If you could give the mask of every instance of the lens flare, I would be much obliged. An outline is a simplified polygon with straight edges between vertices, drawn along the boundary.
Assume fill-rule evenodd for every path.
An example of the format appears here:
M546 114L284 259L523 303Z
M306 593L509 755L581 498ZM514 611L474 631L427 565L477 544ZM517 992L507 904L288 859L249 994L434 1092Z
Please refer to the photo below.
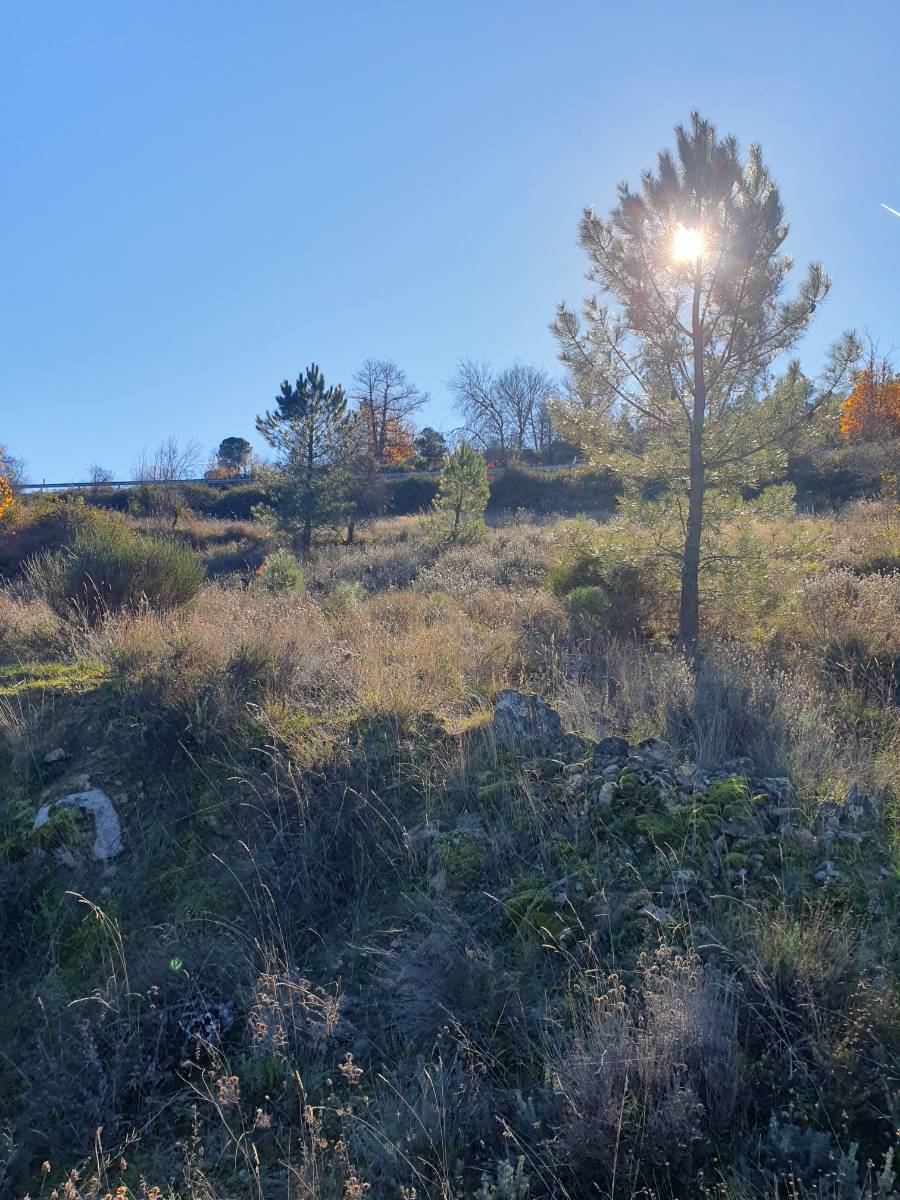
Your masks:
M679 225L674 232L672 247L673 258L677 262L696 262L701 256L704 250L703 235L699 229Z

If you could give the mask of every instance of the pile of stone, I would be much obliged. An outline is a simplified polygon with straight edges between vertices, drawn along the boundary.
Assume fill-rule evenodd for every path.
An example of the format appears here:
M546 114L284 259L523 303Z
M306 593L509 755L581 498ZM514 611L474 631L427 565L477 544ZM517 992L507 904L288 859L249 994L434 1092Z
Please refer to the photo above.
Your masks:
M850 788L842 804L830 803L803 806L789 778L758 776L750 759L734 759L709 772L679 758L667 742L652 737L634 744L620 736L604 736L585 747L585 741L563 733L561 718L541 697L508 690L499 695L494 715L494 735L499 746L526 755L558 753L565 781L564 792L567 801L587 814L608 811L611 818L623 807L659 813L661 818L694 813L703 815L708 862L703 874L742 889L750 878L771 876L775 862L781 858L780 847L791 843L806 857L818 860L814 880L825 887L841 882L841 874L830 857L841 844L859 844L865 828L880 819L876 803L857 786ZM667 899L675 899L696 882L691 871L677 871L663 892ZM723 796L740 798L718 808L715 803ZM731 781L733 786L715 787L716 781Z

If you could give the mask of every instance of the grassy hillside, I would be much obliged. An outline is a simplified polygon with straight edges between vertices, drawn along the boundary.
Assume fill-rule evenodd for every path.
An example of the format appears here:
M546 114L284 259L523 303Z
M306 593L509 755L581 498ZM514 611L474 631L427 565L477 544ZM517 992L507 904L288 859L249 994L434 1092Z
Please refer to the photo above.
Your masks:
M416 515L369 523L356 547L321 546L297 576L251 522L188 518L173 535L148 518L120 519L131 561L170 562L147 543L175 539L204 565L206 580L192 600L180 557L185 603L88 610L40 552L79 554L100 515L53 504L19 515L0 541L0 829L0 1194L177 1195L184 1197L725 1197L895 1197L892 1156L900 1126L900 826L900 524L886 502L870 500L828 517L802 517L760 505L721 525L704 580L704 654L694 670L671 645L678 575L665 530L631 519L499 518L480 542L449 546ZM93 817L61 806L36 830L39 806L93 787L108 794L121 823L123 852L105 862L92 858ZM562 720L515 745L492 717L503 688L542 696Z

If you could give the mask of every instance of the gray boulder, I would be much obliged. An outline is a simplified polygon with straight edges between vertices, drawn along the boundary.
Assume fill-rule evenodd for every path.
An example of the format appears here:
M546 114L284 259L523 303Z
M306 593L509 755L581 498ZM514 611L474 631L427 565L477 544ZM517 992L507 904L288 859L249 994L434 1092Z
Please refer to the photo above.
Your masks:
M849 790L842 805L840 814L841 818L855 825L866 825L876 823L879 818L879 810L874 801L860 788L858 784L854 784Z
M36 816L33 828L38 829L48 822L54 808L77 808L92 814L94 818L95 836L92 848L92 858L101 862L117 857L122 851L121 825L117 814L108 796L99 789L95 788L87 791L70 794L55 802L42 805Z
M505 749L520 750L535 754L548 754L556 747L562 736L562 726L560 717L540 696L507 689L500 692L495 703L493 722L494 735L498 744Z
M651 737L640 741L635 749L642 758L658 764L668 763L672 758L671 746L663 740Z

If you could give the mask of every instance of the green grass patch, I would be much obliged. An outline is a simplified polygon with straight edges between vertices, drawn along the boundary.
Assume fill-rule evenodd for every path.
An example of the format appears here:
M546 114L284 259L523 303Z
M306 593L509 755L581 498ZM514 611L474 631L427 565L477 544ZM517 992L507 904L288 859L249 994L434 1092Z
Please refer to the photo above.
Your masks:
M95 689L105 678L105 669L101 663L88 659L81 659L68 663L29 663L0 666L0 696L9 698L36 691L86 692Z

